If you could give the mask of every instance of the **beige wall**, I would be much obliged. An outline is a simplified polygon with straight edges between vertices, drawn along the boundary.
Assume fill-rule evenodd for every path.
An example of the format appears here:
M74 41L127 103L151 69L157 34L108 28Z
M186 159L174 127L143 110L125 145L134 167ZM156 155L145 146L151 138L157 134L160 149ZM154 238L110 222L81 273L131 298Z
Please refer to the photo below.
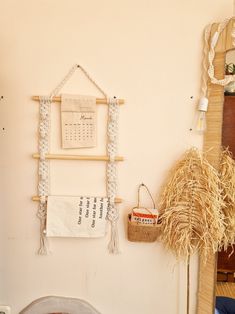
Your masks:
M200 85L201 43L202 33L205 25L213 21L219 21L232 14L232 1L216 0L144 0L86 0L0 0L0 92L5 98L0 101L1 171L1 217L0 303L9 304L15 314L27 304L38 297L49 295L58 295L82 298L90 302L103 314L180 314L184 313L185 293L185 266L177 264L172 255L164 250L161 243L147 244L133 244L126 240L126 214L135 203L137 185L144 180L157 198L161 185L169 168L185 149L193 145L201 146L201 137L189 132ZM119 165L119 194L125 201L120 207L120 220L119 224L121 255L110 256L106 249L108 238L95 240L73 239L55 239L50 241L51 255L42 257L36 255L39 239L39 222L36 217L37 205L29 199L36 194L37 174L37 163L30 157L37 149L38 104L30 100L31 95L49 93L74 63L80 63L110 95L126 98L126 105L121 108L119 147L120 154L126 156L126 161ZM51 186L53 194L102 194L105 190L103 173L104 166L98 163L58 162L51 164ZM76 73L70 83L64 88L64 92L96 94L94 90L80 73ZM59 151L59 107L53 104L52 150ZM197 257L192 261L192 308L195 308L197 268ZM100 145L96 152L102 152L104 108L99 107L99 123ZM85 178L85 169L89 172Z

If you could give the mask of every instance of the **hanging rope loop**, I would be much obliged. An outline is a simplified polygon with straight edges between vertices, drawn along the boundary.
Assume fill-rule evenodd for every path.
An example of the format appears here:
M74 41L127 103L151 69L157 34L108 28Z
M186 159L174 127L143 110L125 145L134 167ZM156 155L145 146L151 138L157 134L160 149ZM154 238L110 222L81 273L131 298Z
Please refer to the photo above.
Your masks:
M94 79L92 79L90 75L88 73L81 65L77 64L75 64L68 72L62 80L51 93L50 96L51 97L56 96L68 81L73 75L76 70L79 69L83 72L88 79L100 92L107 100L107 95L101 87L96 83Z
M141 207L140 202L140 193L142 188L145 188L152 201L153 204L153 208L156 208L154 200L150 191L147 186L143 183L141 183L138 188L138 199L137 208Z

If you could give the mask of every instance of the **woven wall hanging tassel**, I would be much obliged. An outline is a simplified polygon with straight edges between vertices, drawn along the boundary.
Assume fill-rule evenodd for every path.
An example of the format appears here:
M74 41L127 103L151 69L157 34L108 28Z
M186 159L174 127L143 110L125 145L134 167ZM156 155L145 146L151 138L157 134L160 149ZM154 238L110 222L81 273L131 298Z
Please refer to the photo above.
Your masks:
M227 250L229 246L235 245L235 162L231 154L228 149L224 149L221 154L220 167L219 169L221 186L221 193L224 203L222 208L225 218L226 228L223 237L222 241L221 246L224 250Z
M160 202L160 208L162 224L162 240L165 247L173 252L178 259L182 259L186 261L187 273L187 292L186 313L189 314L190 306L190 256L197 252L200 254L205 263L210 253L215 253L219 248L225 229L224 216L222 211L223 201L221 196L219 182L220 182L218 172L211 166L200 152L197 149L193 148L186 152L182 159L178 161L171 173L168 182L165 187Z
M160 202L160 210L162 222L162 240L165 246L173 252L177 258L182 258L187 260L189 256L197 252L201 254L206 262L208 254L212 252L215 253L219 248L225 229L224 216L221 210L223 204L223 200L221 196L220 183L219 176L216 170L211 166L200 152L195 147L186 152L182 159L178 162L172 171L169 179L164 189Z

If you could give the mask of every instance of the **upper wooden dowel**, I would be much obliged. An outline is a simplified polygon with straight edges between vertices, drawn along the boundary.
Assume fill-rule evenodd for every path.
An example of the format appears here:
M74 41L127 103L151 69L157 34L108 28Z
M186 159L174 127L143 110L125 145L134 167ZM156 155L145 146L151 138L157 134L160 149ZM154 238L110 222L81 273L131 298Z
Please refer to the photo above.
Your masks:
M46 154L45 157L47 159L67 160L81 160L100 161L109 161L109 156L101 156L89 155L70 155L52 154ZM115 161L122 161L125 159L121 156L116 156L115 159ZM35 154L33 154L33 158L38 159L39 159L40 155L37 153Z
M116 197L114 201L116 202L114 203L122 203L123 201L121 198L117 197ZM32 201L40 201L40 197L38 196L33 196L32 199Z
M107 99L105 98L96 98L96 104L108 104L107 101ZM61 96L54 96L52 99L53 102L61 102ZM118 104L121 105L125 103L124 99L118 99ZM32 96L32 99L36 101L39 101L40 99L40 97L38 96Z

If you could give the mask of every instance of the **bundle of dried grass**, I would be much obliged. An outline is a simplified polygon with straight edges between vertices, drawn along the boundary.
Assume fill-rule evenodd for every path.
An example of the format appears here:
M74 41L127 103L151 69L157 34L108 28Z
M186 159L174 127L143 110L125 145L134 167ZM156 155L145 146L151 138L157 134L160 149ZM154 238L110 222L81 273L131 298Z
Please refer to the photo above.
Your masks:
M220 189L218 173L208 162L202 154L195 147L186 152L182 159L178 162L172 171L169 179L163 191L160 201L160 208L162 223L162 240L166 247L174 252L177 258L184 258L188 260L190 255L198 251L201 253L205 261L209 253L217 251L222 239L225 228L223 211L222 213L221 209L223 202Z
M231 245L235 244L235 162L233 158L232 153L227 149L222 151L219 171L220 175L221 193L224 203L222 209L225 217L226 229L222 241L221 246L226 250Z

